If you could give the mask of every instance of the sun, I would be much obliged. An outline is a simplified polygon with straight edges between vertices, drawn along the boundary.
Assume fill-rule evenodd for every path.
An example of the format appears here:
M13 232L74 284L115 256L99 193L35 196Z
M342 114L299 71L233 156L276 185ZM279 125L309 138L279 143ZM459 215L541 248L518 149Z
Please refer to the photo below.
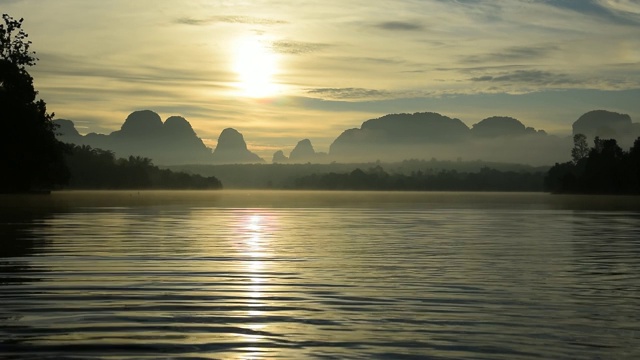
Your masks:
M275 95L279 90L279 86L274 81L274 77L277 72L277 56L261 42L255 38L243 38L236 43L233 69L238 77L238 81L237 86L243 96L259 98L267 97Z

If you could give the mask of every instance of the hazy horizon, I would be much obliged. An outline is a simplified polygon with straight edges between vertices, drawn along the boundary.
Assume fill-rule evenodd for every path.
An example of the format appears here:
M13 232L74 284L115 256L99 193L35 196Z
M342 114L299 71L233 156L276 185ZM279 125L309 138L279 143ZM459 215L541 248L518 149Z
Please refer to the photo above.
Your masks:
M184 116L207 146L214 149L221 130L231 126L245 134L248 148L268 161L277 149L289 153L300 139L310 138L316 151L327 152L332 141L344 130L359 127L363 121L392 113L435 112L461 120L469 127L490 116L512 116L526 125L558 135L570 135L572 122L589 110L601 109L628 114L637 122L640 116L640 39L636 38L640 25L640 5L633 1L465 1L335 2L287 4L275 1L226 2L114 1L97 3L74 0L39 2L32 0L0 0L5 14L24 19L24 27L40 60L30 71L41 96L58 118L71 119L82 134L93 132L107 134L118 129L129 113L146 108L160 113L163 119L173 115Z

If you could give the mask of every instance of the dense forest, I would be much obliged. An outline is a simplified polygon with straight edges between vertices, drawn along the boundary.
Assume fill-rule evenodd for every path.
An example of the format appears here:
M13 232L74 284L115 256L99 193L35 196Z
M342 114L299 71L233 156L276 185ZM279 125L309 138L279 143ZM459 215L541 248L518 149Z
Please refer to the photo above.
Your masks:
M70 174L68 183L68 187L74 189L218 189L222 188L221 182L216 178L171 171L166 169L161 169L153 165L151 159L137 156L117 159L113 152L99 149L94 149L88 146L69 145L65 158Z
M619 194L640 194L640 138L636 139L629 151L622 150L615 139L604 140L597 137L594 140L594 146L589 148L584 135L577 133L574 137L574 147L572 151L573 161L554 165L549 171L544 182L545 190L555 193Z
M172 170L198 174L205 176L214 176L222 181L225 188L248 189L289 189L302 188L295 182L309 176L324 176L331 173L339 174L348 174L357 169L364 169L365 173L369 169L380 167L392 177L407 177L420 172L424 174L433 175L441 172L450 173L478 173L484 168L494 169L503 172L530 173L545 173L550 167L534 167L526 165L477 161L456 161L438 160L434 158L430 160L407 160L400 162L337 163L323 164L310 163L302 164L240 164L218 165L184 165L166 167ZM542 190L543 175L539 183L539 190Z
M295 179L292 188L299 189L346 190L395 190L418 191L542 191L542 185L544 176L544 172L531 172L501 171L485 167L476 172L459 172L455 170L425 171L414 171L409 174L388 174L380 165L365 171L358 168L348 173L337 173L313 174Z

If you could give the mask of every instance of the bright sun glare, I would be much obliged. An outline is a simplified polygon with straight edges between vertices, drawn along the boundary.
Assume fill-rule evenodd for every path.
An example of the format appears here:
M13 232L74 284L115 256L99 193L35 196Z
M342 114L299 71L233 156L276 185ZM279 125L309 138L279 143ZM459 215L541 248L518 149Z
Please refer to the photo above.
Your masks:
M242 95L257 98L275 95L278 91L278 85L274 82L273 78L277 71L277 60L276 55L255 38L244 38L237 42L235 51L234 70L237 74L239 79L238 87Z

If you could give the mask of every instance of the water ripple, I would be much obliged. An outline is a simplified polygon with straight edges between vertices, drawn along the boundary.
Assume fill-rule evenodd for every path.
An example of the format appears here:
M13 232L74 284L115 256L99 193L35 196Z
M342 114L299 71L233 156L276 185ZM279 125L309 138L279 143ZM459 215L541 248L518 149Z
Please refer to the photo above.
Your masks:
M640 357L640 214L628 211L579 211L551 208L460 206L451 207L383 206L285 208L281 207L229 208L198 206L85 207L14 217L2 224L3 245L0 261L0 356L7 359L48 358L172 358L195 359L213 358L424 359L586 359L603 358L632 359Z

